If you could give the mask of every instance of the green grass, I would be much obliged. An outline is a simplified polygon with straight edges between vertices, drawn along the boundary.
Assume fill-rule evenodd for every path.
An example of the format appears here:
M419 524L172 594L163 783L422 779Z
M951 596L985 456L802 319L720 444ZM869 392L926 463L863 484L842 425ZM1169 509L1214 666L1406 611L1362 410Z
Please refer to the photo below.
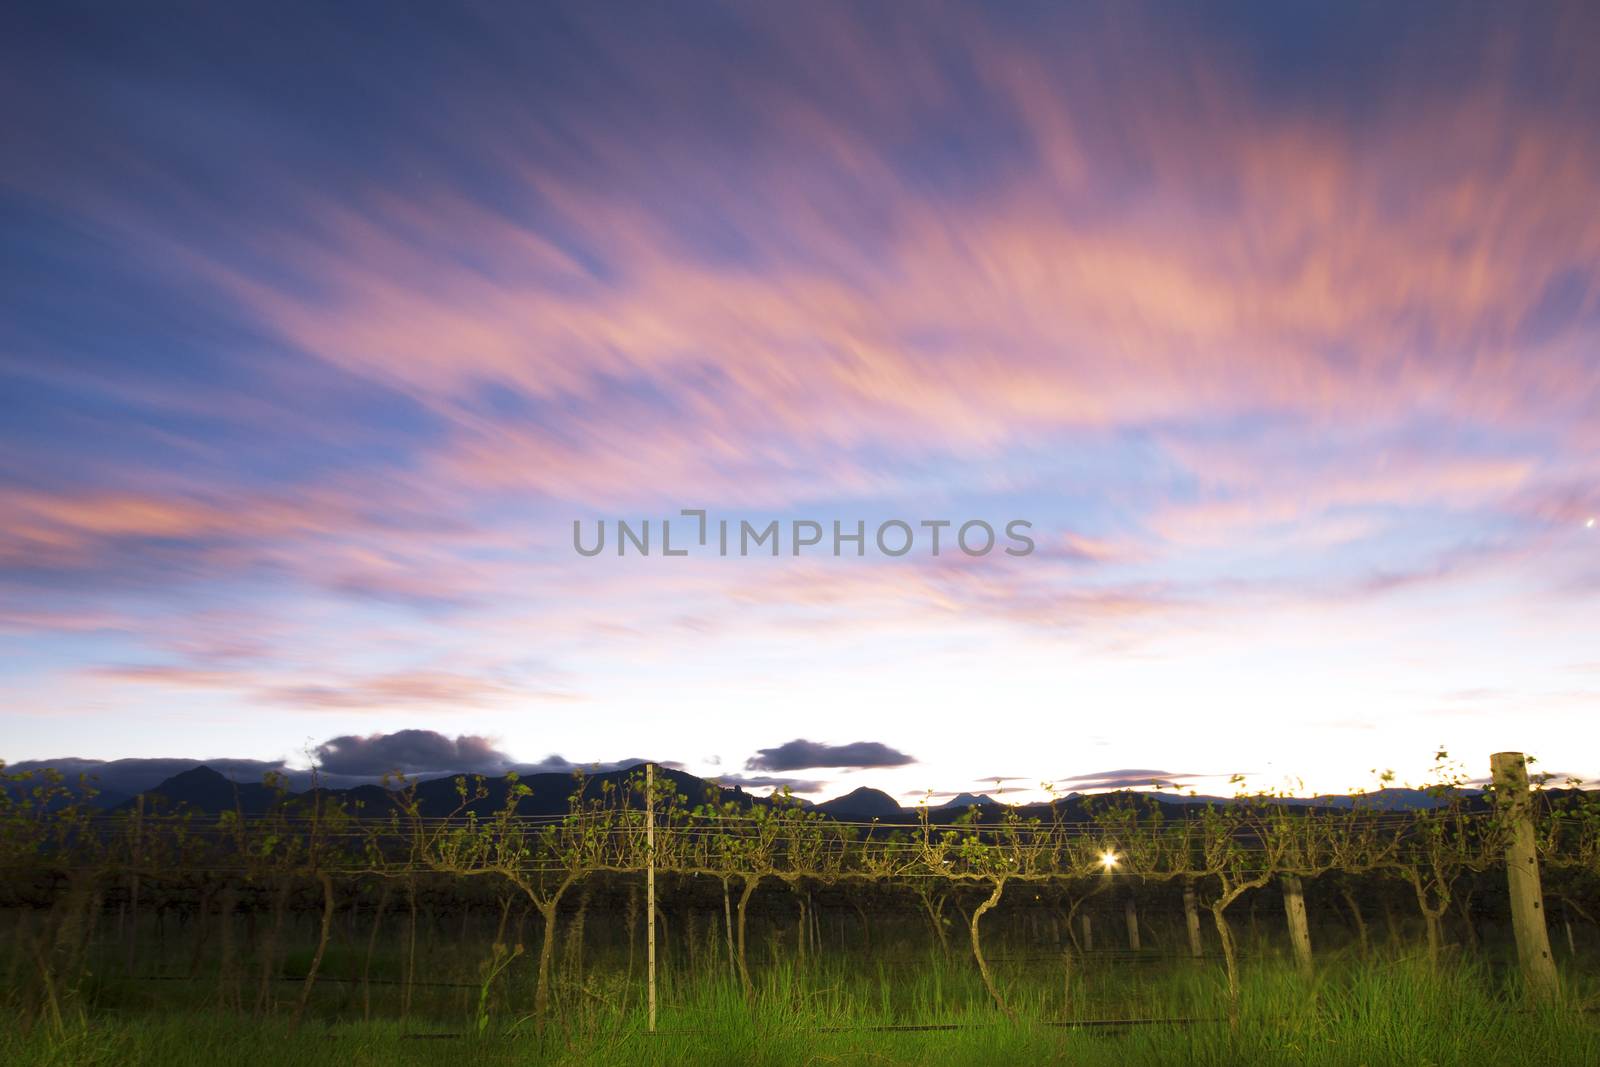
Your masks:
M391 1020L361 1023L348 989L329 989L313 1018L296 1030L285 1017L249 1019L203 1006L204 997L178 983L138 1001L108 980L97 1001L69 1012L65 1033L40 1020L27 1027L0 1021L0 1062L19 1065L192 1065L435 1064L454 1061L488 1064L813 1065L856 1064L952 1067L969 1064L1377 1065L1600 1064L1600 1019L1577 1008L1595 993L1582 978L1567 976L1567 1003L1556 1009L1531 1011L1501 978L1483 966L1456 963L1433 975L1419 961L1328 961L1309 984L1275 961L1263 961L1245 969L1237 1028L1227 1023L1228 1005L1217 968L1211 965L1100 965L1074 974L1069 986L1058 968L1019 969L1003 977L1015 1021L992 1008L967 961L932 959L915 967L833 962L799 971L781 964L760 970L754 1008L726 977L678 978L665 988L657 1035L646 1034L641 999L621 975L597 969L582 986L562 989L557 1011L542 1029L500 1003L481 1037L454 996L434 1003L404 1026ZM1080 1028L1051 1024L1094 1018L1198 1020L1186 1024ZM956 1029L928 1031L870 1029L905 1025L949 1025Z

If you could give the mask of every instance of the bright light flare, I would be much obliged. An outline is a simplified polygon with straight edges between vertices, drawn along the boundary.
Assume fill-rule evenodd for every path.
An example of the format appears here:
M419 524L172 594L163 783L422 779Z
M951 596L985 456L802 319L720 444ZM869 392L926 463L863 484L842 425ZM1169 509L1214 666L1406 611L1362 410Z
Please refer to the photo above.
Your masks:
M1119 864L1119 858L1115 852L1109 850L1102 853L1100 857L1100 862L1105 871L1109 873Z
M1585 525L1586 528L1591 529L1595 528L1597 521L1595 517L1591 517L1586 520Z

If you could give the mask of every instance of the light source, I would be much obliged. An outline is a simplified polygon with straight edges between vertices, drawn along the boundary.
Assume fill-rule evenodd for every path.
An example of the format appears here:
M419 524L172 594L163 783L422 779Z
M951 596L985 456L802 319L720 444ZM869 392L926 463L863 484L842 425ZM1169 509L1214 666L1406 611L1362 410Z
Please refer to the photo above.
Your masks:
M1107 873L1111 871L1118 865L1119 859L1116 853L1110 849L1102 853L1100 857L1100 862L1102 866Z

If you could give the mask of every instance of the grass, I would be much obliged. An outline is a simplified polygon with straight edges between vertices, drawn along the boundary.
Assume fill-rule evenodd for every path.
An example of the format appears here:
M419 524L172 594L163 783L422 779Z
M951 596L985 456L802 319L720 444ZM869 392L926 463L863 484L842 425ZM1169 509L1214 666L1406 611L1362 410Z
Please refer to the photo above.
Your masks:
M665 989L657 1035L647 1034L638 998L618 999L633 986L598 967L581 987L564 989L557 1014L542 1028L500 1006L481 1037L454 996L404 1026L391 1020L361 1022L348 989L328 989L315 1018L295 1030L285 1017L249 1018L218 1012L178 983L140 1000L106 981L92 1002L78 1005L62 1033L45 1024L0 1026L0 1062L18 1065L214 1065L433 1064L458 1059L480 1064L784 1065L870 1064L939 1067L1002 1063L1250 1065L1540 1065L1600 1063L1598 1017L1575 1009L1596 993L1586 978L1567 975L1567 1003L1557 1009L1529 1010L1500 976L1483 965L1457 962L1435 975L1418 960L1329 960L1309 984L1277 961L1263 960L1245 969L1237 1027L1229 1026L1226 995L1214 965L1103 965L1075 973L1069 986L1059 968L1015 969L1004 978L1015 1021L992 1008L967 961L932 958L918 966L830 962L800 970L780 964L762 968L754 1007L726 977L678 978ZM1186 1024L1074 1027L1063 1022L1102 1019L1194 1019ZM875 1029L911 1025L952 1027L938 1030Z

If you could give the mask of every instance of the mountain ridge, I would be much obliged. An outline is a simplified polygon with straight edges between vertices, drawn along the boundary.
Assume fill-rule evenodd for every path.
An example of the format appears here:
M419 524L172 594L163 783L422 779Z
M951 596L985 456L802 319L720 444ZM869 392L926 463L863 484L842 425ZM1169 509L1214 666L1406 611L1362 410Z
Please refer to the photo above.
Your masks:
M387 813L400 794L375 784L295 791L236 781L203 764L169 777L151 789L106 806L108 810L131 810L143 799L146 806L216 813L235 811L251 815L265 814L280 803L298 804L318 794L361 814ZM1012 811L1022 818L1081 817L1110 803L1135 803L1179 817L1200 806L1234 804L1239 798L1192 796L1146 792L1123 791L1091 794L1075 793L1047 802L1007 806L985 795L961 794L926 810L931 821L945 823L968 816L991 822ZM576 786L587 796L632 789L631 782L644 763L584 776L558 771L516 777L516 782L532 791L517 803L520 816L555 816L567 813ZM468 796L464 799L457 784L460 774L409 782L422 815L436 817L471 812L481 817L504 809L511 778L469 776ZM884 791L864 786L837 797L802 806L836 820L911 824L921 817L919 806L905 807ZM1360 805L1376 811L1416 811L1442 803L1429 791L1391 787L1368 794L1278 798L1278 802L1294 808L1344 810ZM691 808L708 801L742 808L776 803L773 798L759 796L681 771L656 765L656 778L671 785ZM1471 804L1485 803L1481 789L1462 789Z

